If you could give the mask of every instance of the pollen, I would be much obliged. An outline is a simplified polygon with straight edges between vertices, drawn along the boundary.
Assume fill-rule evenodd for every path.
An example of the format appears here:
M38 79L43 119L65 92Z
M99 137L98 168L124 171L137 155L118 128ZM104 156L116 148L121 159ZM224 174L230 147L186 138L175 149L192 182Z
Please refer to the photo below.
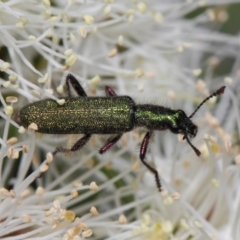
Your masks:
M46 172L49 168L50 167L46 164L43 164L40 168L40 172Z
M200 91L204 90L206 88L206 84L202 81L204 80L198 80L197 82L196 89Z
M72 239L76 239L74 238L80 233L81 229L79 226L75 226L77 227L72 228L67 231L68 238L63 238L66 239L70 239L68 240Z
M83 222L80 222L78 225L78 227L84 230L87 230L88 228L87 224Z
M221 146L220 148L219 144L215 143L211 143L210 146L213 153L216 154L220 152L221 150Z
M28 126L28 130L37 131L38 130L38 126L34 123L32 123Z
M6 97L6 102L9 103L14 103L18 102L18 98L14 96L10 96Z
M137 171L135 170L139 169L139 161L135 161L133 164L131 169L133 170L131 171Z
M23 22L19 21L21 22L17 22L15 26L19 29L23 29L25 25L24 26Z
M13 107L11 106L6 106L4 109L4 111L7 116L11 116L13 112Z
M100 84L101 80L100 76L96 75L96 76L92 78L89 82L90 85L92 86L96 86Z
M66 99L60 99L56 101L60 106L64 105L66 101L64 100Z
M14 150L14 154L12 156L13 159L18 159L19 157L19 151Z
M78 195L78 191L76 190L72 190L71 192L71 196L72 198L76 198Z
M228 153L231 152L232 149L232 145L231 141L227 140L226 139L224 143L225 147L227 153L228 151Z
M143 92L144 90L144 85L140 84L142 85L139 85L137 90L139 91L137 92Z
M83 185L81 181L79 180L74 181L72 184L74 187L81 187Z
M183 45L184 48L191 48L193 45L193 43L189 42L184 42Z
M64 54L67 58L68 57L73 53L73 50L71 48L66 50L65 49Z
M74 221L74 220L76 216L74 212L69 210L65 212L65 219L70 222Z
M42 4L46 7L50 7L51 4L49 0L41 0Z
M43 195L45 191L43 187L40 186L36 189L35 194L38 196L42 196Z
M120 216L118 220L119 224L123 225L127 223L127 219L124 215L120 215Z
M181 219L180 221L180 225L183 229L188 230L189 230L190 227L189 226L186 220L187 219Z
M24 17L20 17L20 21L25 25L29 23L29 22L28 18Z
M170 196L175 200L180 200L181 199L181 195L177 192L174 193Z
M213 68L217 67L218 66L220 61L219 62L219 58L218 58L214 56L215 57L210 57L208 60L208 65Z
M49 79L49 75L47 72L43 77L38 79L38 82L43 84L46 83Z
M140 77L144 76L144 71L141 69L139 68L135 70L135 76L138 78L142 78Z
M0 188L0 195L7 197L10 197L10 192L5 188Z
M111 5L108 5L104 8L103 13L104 15L108 15L111 11Z
M91 212L93 216L98 216L99 214L99 213L96 207L92 206L90 210L90 212Z
M128 23L132 24L130 23L132 23L134 19L134 15L130 15L128 18Z
M118 51L115 47L114 49L113 49L108 53L108 57L111 58L117 55Z
M53 95L53 89L49 88L50 89L44 89L44 91L52 95Z
M238 155L234 158L234 160L236 164L240 164L240 154Z
M82 27L81 26L78 30L79 35L83 38L86 38L88 32L87 32L86 28Z
M88 25L92 25L94 23L94 19L93 16L89 15L84 15L83 17L85 21L86 24Z
M72 66L76 63L77 59L77 55L73 54L67 58L65 62L67 66Z
M202 71L201 69L194 69L192 72L195 77L197 77L201 75Z
M147 7L145 3L143 2L141 2L137 4L137 6L138 10L142 13L145 13L147 9Z
M194 226L198 228L202 228L202 224L198 221L194 221Z
M11 146L8 150L8 152L7 156L10 158L12 158L14 154L15 149L12 147Z
M6 141L7 146L8 145L12 145L18 142L18 138L14 137L11 138Z
M31 216L26 214L27 215L22 215L22 217L21 217L23 222L26 223L30 223L32 220Z
M93 192L98 191L98 187L96 183L97 182L91 182L90 186L90 190L95 191Z
M33 155L32 161L34 165L37 165L35 166L39 165L39 161L40 162L37 156L35 155Z
M18 79L17 75L12 74L8 76L10 77L8 78L10 82L14 82Z
M67 65L66 65L62 67L62 71L66 71L71 67Z
M230 87L233 83L233 82L232 78L228 77L225 77L224 79L225 83L229 85Z
M76 36L72 33L70 33L70 38L72 43L74 43L76 40Z
M49 209L49 210L44 212L44 216L47 217L51 216L54 212L54 209L53 208Z
M40 95L40 92L39 92L36 90L31 90L31 94L34 96L38 97L39 99Z
M89 230L85 230L82 232L82 236L85 237L90 237L93 233L91 229L87 229Z
M63 85L59 85L57 88L57 92L62 94L63 92Z
M220 187L219 186L219 180L215 178L212 178L211 181L212 186L216 188Z
M32 35L29 35L28 38L29 40L34 41L36 40L36 36Z
M9 192L10 193L10 197L14 199L15 197L16 199L16 194L14 190L11 189Z
M53 160L53 155L50 151L49 153L47 153L46 157L47 163L51 163Z
M174 100L176 99L176 95L174 91L170 90L167 92L167 94L169 99Z
M164 205L169 206L173 204L173 198L170 196L166 196L168 197L165 197L163 201Z
M124 38L121 34L118 38L118 44L119 46L123 46L124 40Z
M153 17L155 21L156 22L160 24L164 22L164 17L160 12L156 12L158 13L155 13Z
M134 15L135 14L135 10L133 9L128 9L126 13L128 14L126 15Z
M5 81L3 84L4 87L7 88L11 85L11 81Z
M32 194L32 191L28 188L26 189L25 189L21 192L20 196L23 200L24 199L28 197Z
M177 47L176 50L178 53L182 53L184 49L183 46L182 47L181 45Z

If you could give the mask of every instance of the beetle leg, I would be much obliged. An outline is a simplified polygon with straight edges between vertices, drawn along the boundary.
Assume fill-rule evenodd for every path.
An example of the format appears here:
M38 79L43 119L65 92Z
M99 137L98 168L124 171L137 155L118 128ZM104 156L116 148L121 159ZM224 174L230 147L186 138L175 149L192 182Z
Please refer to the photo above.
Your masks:
M140 158L143 164L147 167L150 172L154 174L157 187L160 192L161 190L161 184L158 172L157 171L157 170L152 167L144 160L146 153L149 142L149 140L152 135L153 131L149 131L145 136L141 144L140 153Z
M122 134L120 134L116 136L107 142L99 151L100 154L103 154L104 153L116 143L122 136Z
M106 96L117 96L117 95L114 90L110 87L109 86L105 86L105 90Z
M81 149L89 140L91 136L91 134L86 134L86 135L79 139L70 149L62 148L56 148L56 149L53 153L52 151L53 156L57 154L59 152L74 152Z
M85 91L74 76L72 74L68 74L66 78L66 84L68 96L71 97L70 86L69 84L71 83L72 86L76 92L80 97L87 97L87 95Z

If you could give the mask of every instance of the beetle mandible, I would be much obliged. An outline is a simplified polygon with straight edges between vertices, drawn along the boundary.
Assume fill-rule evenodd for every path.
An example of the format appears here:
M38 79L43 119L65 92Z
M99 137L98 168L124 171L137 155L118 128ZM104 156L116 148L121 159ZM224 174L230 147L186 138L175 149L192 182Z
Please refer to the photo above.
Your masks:
M132 130L137 127L146 127L148 130L141 144L140 151L140 160L155 177L156 184L159 191L161 191L161 185L160 178L157 171L145 161L145 157L149 142L154 130L165 130L169 129L173 134L181 134L198 156L202 153L194 146L193 146L189 139L196 136L198 128L191 120L193 116L206 101L213 97L224 93L225 87L224 85L204 100L202 102L190 116L187 116L183 110L174 110L162 106L149 104L137 104L128 96L118 96L111 87L105 86L106 97L88 97L85 91L73 75L68 74L66 78L66 85L68 96L65 100L65 104L61 106L54 100L50 99L41 100L28 105L22 108L18 114L17 118L17 122L21 125L26 128L33 122L38 126L37 132L49 134L85 134L70 149L64 148L56 148L53 155L59 152L73 152L82 148L89 140L92 134L110 134L114 135L99 151L101 154L105 152L115 144L121 137L124 133ZM77 94L80 97L72 97L70 89L70 83Z

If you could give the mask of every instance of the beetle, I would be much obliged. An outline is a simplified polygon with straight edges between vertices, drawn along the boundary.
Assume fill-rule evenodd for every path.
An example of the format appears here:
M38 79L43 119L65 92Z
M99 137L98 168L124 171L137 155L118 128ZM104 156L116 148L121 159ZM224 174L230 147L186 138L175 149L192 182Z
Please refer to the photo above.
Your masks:
M70 149L57 147L53 154L54 155L59 152L73 152L82 148L89 140L92 134L111 134L113 135L99 151L100 155L104 153L109 149L122 137L123 133L128 132L137 127L146 127L148 131L143 139L140 149L140 160L155 177L156 184L159 191L161 191L161 185L160 178L157 171L145 161L145 157L149 142L154 130L169 130L175 134L182 134L189 144L198 156L202 153L190 142L189 138L193 138L197 135L198 127L190 120L194 115L205 102L214 96L224 94L225 86L223 86L206 98L201 103L191 115L187 116L185 112L181 109L175 110L158 105L146 104L136 104L132 98L128 96L118 96L112 88L108 86L105 87L106 97L88 97L85 91L73 75L68 74L66 78L66 86L68 97L65 98L65 105L59 105L54 99L48 99L37 101L22 108L18 114L17 118L17 122L24 127L28 127L31 123L35 123L38 127L37 132L48 134L85 134ZM73 97L70 90L70 84L79 96Z

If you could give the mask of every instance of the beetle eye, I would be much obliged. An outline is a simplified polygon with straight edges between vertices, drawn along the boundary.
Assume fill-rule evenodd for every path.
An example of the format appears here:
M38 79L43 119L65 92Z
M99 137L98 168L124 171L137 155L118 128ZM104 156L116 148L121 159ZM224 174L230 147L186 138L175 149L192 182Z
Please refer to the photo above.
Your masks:
M197 127L195 127L193 133L194 137L195 137L198 131Z
M174 125L172 125L170 129L172 133L178 134L178 132L179 134L181 130L180 130L178 126Z

